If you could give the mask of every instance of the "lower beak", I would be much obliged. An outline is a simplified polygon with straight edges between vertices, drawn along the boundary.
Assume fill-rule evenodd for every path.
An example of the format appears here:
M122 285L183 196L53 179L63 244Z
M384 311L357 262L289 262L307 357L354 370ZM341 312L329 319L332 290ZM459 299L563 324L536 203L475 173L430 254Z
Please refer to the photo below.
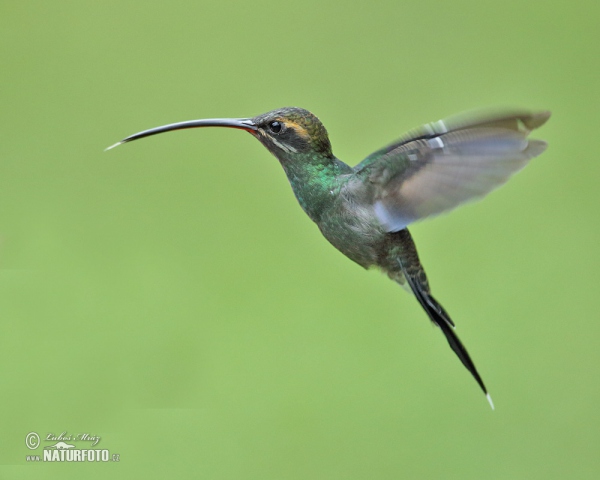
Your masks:
M235 119L221 118L219 119L204 119L187 121L170 124L142 131L129 136L104 150L109 150L119 145L135 140L153 135L171 131L191 128L210 127L222 127L242 129L250 132L254 132L259 129L250 118Z

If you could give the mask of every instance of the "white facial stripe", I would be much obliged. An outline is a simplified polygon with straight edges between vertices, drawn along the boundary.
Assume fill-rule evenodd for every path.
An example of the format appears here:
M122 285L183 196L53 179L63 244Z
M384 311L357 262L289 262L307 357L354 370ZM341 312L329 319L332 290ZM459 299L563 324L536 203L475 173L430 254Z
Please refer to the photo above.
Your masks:
M297 149L291 146L281 143L271 136L270 135L270 140L277 146L283 150L288 153L297 153Z

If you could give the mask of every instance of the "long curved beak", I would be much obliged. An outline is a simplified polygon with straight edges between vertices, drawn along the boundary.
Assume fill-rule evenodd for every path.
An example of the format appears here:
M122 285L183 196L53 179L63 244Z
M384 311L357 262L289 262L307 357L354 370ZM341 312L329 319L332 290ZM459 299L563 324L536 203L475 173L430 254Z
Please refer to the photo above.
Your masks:
M258 130L258 128L251 119L247 118L236 119L222 118L217 119L204 119L187 121L170 124L142 131L129 136L105 149L105 151L109 150L124 143L161 133L177 130L192 128L209 127L224 127L241 129L251 132Z

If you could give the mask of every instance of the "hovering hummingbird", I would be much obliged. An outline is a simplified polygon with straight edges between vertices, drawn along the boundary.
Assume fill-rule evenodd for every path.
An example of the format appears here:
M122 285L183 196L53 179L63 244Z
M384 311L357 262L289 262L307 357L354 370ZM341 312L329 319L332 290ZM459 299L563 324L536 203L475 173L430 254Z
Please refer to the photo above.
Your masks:
M527 139L530 132L544 124L551 113L518 111L503 114L456 117L427 124L406 134L395 142L373 153L353 168L334 156L326 129L316 116L302 108L288 107L271 111L253 118L193 120L171 124L139 132L126 138L107 149L141 138L174 130L201 127L229 127L247 131L260 141L279 161L303 210L316 224L326 239L350 259L365 268L378 267L397 283L412 292L435 326L440 328L452 349L483 390L492 408L493 403L484 383L466 349L454 331L455 325L448 314L432 295L428 281L407 226L418 220L451 210L463 202L482 197L505 182L512 175L545 150L546 142Z

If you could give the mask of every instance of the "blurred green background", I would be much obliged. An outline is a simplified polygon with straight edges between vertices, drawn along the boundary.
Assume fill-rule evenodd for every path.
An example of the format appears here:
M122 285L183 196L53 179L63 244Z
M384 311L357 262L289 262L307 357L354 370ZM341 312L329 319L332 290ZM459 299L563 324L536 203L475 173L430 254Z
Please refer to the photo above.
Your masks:
M599 478L600 464L598 265L600 164L597 151L600 63L599 2L479 1L300 2L92 1L0 2L0 268L0 478L367 479L427 478L526 479ZM415 301L380 273L363 271L328 244L298 206L277 161L247 133L221 129L178 132L103 152L103 148L136 131L171 122L205 117L250 116L285 105L303 106L317 114L328 128L336 156L352 164L419 124L478 107L518 107L553 110L553 119L533 136L549 141L549 150L504 187L481 202L411 228L436 296L450 312L496 403L495 412ZM121 461L97 464L28 463L25 437L30 432L101 435L99 447L121 455Z

